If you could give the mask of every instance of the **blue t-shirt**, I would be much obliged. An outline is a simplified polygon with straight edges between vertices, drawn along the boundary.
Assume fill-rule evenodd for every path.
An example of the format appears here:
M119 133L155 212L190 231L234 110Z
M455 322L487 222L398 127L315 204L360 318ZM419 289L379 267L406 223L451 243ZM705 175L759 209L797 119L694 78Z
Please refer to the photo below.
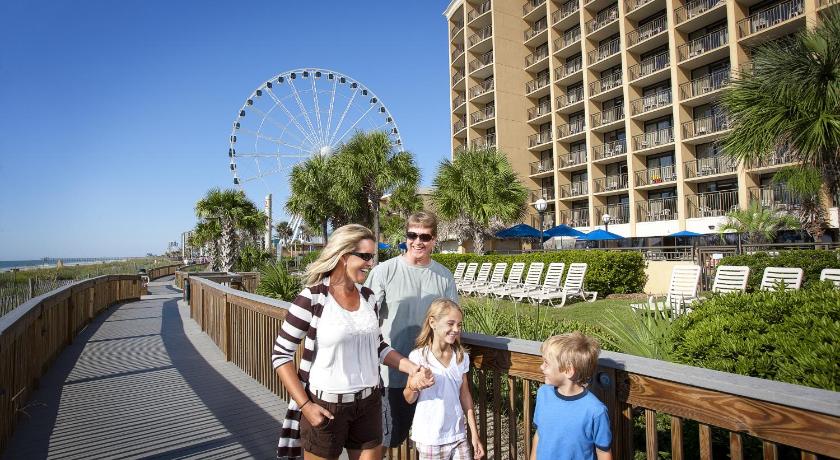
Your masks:
M605 451L609 450L612 438L606 406L587 390L575 396L567 397L559 394L554 386L542 385L537 392L536 405L533 420L538 432L537 460L591 460L595 458L595 448Z

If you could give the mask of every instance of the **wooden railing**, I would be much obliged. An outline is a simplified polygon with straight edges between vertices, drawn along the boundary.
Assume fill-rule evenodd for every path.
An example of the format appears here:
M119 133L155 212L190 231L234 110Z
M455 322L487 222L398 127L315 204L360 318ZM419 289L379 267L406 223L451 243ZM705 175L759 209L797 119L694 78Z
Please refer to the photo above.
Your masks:
M29 300L0 318L0 453L4 450L13 430L19 414L43 375L56 357L93 318L110 306L118 302L139 298L143 294L140 275L104 275L98 277L76 282Z
M730 459L743 459L745 446L754 441L746 436L759 438L766 459L777 459L779 445L803 450L798 456L803 459L816 460L816 454L836 456L840 448L840 396L833 392L604 351L590 389L608 406L613 435L612 454L619 460L632 460L637 447L646 452L648 459L658 459L657 419L670 424L671 459L681 460L689 446L697 446L701 459L712 459L712 430L726 430ZM534 395L543 380L538 342L465 333L463 338L471 353L471 370L479 429L488 451L487 459L526 458L532 447ZM274 340L289 307L289 303L238 291L195 276L191 280L193 292L189 305L191 316L214 341L227 358L280 397L287 396L271 366L270 355ZM387 458L405 460L416 457L410 445L406 443L398 449L388 449ZM686 426L699 425L696 441L688 439ZM645 439L644 446L634 446L634 433ZM644 428L635 433L637 419Z
M147 275L151 281L152 280L173 274L182 267L186 267L182 264L174 264L171 265L150 269L147 271Z

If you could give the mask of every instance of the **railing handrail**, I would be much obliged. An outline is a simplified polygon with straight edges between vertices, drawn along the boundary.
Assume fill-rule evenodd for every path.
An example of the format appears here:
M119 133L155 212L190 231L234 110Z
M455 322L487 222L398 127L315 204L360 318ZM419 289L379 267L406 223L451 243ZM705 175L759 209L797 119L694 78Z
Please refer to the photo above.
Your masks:
M725 0L694 0L692 1L686 2L684 6L681 6L675 9L675 23L678 25L701 14L718 5L725 3Z
M618 71L594 81L589 84L590 92L592 95L596 95L612 89L621 84L623 74L621 70Z
M544 4L546 0L528 0L523 6L523 16L528 14L540 6Z
M587 33L591 34L592 33L608 25L614 21L618 20L618 9L617 4L615 6L607 10L599 17L597 16L586 23L587 29Z
M639 62L639 63L628 68L628 73L631 82L637 79L651 74L666 67L670 64L670 55L666 50L648 57Z
M491 10L491 0L486 0L480 4L470 11L468 15L468 21L471 21L487 12Z
M745 18L738 21L738 25L739 37L745 37L762 30L758 27L763 25L762 29L804 14L804 4L803 0L788 0L776 4L752 14Z
M689 41L678 47L679 61L682 62L694 57L704 54L712 50L720 48L728 44L728 31L725 27L721 29L714 30L702 36Z
M590 65L604 60L616 54L620 51L620 38L616 38L606 43L601 45L590 51L588 56Z
M547 73L534 79L526 83L526 93L531 93L541 89L546 86L550 83L550 77Z
M571 40L566 40L566 36L564 35L557 38L554 42L555 47L557 51L561 50L576 43L580 42L582 35L580 32L579 27L577 34L572 34Z
M729 82L731 74L731 69L726 68L713 71L706 75L696 78L684 83L680 84L680 92L682 100L697 96L700 94L719 89L727 85ZM700 88L706 89L702 91L698 90Z
M631 31L627 34L628 42L628 46L632 46L650 38L663 31L667 30L667 16L663 15Z
M602 125L619 121L624 119L624 106L620 105L604 110L600 112L596 112L591 115L592 119L592 126L597 127Z
M469 37L468 41L470 46L473 46L482 41L488 38L492 35L492 23L480 29Z
M536 36L540 34L548 29L548 22L546 18L535 22L529 28L525 30L524 35L525 42Z
M552 20L554 24L574 13L575 12L579 11L579 2L576 0L569 0L561 5L552 15Z

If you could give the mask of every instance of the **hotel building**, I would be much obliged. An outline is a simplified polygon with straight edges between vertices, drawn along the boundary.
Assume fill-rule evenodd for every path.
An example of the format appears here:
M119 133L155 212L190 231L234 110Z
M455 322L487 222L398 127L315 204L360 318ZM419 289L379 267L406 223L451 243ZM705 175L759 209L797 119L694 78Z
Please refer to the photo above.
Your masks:
M795 32L813 23L837 0L528 0L453 0L444 13L448 23L453 153L470 146L496 146L506 154L529 191L530 205L543 197L548 203L544 227L563 223L586 231L609 222L609 230L626 237L664 236L681 230L708 233L722 222L724 214L756 200L773 209L786 210L796 204L783 186L770 184L774 172L791 162L791 157L781 152L758 164L746 165L728 159L717 143L730 130L728 119L718 102L734 71L748 64L751 47ZM837 227L837 208L830 208L831 226ZM532 214L529 224L539 227L537 216Z

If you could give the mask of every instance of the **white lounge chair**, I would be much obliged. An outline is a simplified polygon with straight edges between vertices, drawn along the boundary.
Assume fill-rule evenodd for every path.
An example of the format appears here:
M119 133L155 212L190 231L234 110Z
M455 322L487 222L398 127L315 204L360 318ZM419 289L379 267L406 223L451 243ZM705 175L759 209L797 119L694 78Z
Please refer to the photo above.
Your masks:
M561 289L555 292L548 292L531 298L538 303L547 302L553 307L556 300L560 300L558 307L563 307L568 299L572 297L581 297L583 301L587 301L587 296L589 302L594 302L597 298L598 293L585 291L584 284L585 275L589 265L585 263L572 263L569 268L565 281Z
M760 286L760 289L764 291L775 290L779 282L783 283L785 290L796 290L800 289L803 277L803 269L791 267L766 267L764 271Z
M539 297L544 294L558 292L563 279L563 275L565 268L565 263L550 263L543 282L540 288L524 294L531 303L539 304Z
M836 269L826 268L821 271L820 281L831 281L836 288L840 288L840 269Z
M722 293L745 292L748 280L750 270L748 266L734 266L722 265L717 268L712 289L712 293Z
M463 287L474 282L477 269L478 269L478 263L473 262L468 264L462 279L456 282L457 291L460 292Z
M522 283L522 277L526 264L523 262L514 262L511 266L506 282L497 288L487 294L492 295L497 298L501 298L507 295L512 290L519 287Z
M492 263L486 262L487 263L482 263L475 278L475 279L472 283L466 284L460 289L463 294L470 294L474 292L476 288L484 285L488 282L492 265Z
M508 263L497 263L494 268L489 281L483 285L474 287L474 293L480 295L487 295L494 290L504 285L504 275L507 270Z
M658 299L654 296L650 296L647 304L631 304L632 309L636 309L660 311L670 311L675 316L691 310L686 307L698 299L698 286L700 274L700 267L696 265L678 265L673 268L667 294L664 299Z
M463 277L465 269L468 263L464 262L459 262L456 266L453 275L454 278L456 283L460 282Z
M513 299L523 293L529 292L538 288L542 275L544 266L544 262L532 262L529 266L525 281L524 283L512 288L504 295Z

